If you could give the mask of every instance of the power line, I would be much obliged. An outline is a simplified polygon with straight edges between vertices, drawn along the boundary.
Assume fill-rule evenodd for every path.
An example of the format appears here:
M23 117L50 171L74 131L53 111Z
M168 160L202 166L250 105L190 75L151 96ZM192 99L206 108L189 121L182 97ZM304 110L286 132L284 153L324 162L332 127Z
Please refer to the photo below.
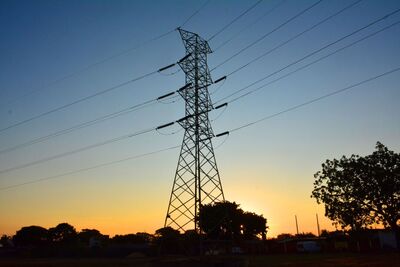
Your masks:
M153 99L148 100L112 113L106 114L91 120L87 121L81 123L52 133L47 135L36 138L20 144L15 145L6 149L0 150L0 154L6 153L22 148L35 144L46 141L53 138L78 130L88 127L101 122L134 112L157 103L163 99L167 98L173 95L177 92L179 92L180 89L158 97Z
M244 11L236 17L223 27L211 36L208 40L209 41L210 41L225 30L235 22L238 20L254 8L262 2L262 0L258 0L257 2Z
M280 48L301 36L306 33L312 30L338 15L348 9L359 3L364 0L358 0L354 2L341 9L333 14L320 21L303 31L290 38L264 53L259 56L256 57L252 60L236 69L228 74L226 75L229 76L237 72L253 63L257 61L276 50Z
M349 47L350 46L361 41L362 40L364 40L369 37L378 33L379 32L383 31L383 30L395 25L399 23L400 22L396 22L389 26L385 27L385 28L378 31L351 44L352 45L347 45L345 48ZM399 8L398 10L394 11L383 17L383 19L384 19L390 16L399 11ZM369 24L361 29L363 29L370 26L378 21L382 20L382 18L374 22ZM343 50L344 48L342 48L334 52L335 53L339 51L339 50ZM376 78L378 78L381 76L385 75L387 74L383 74ZM90 149L88 148L83 148L83 150ZM230 101L232 102L236 100L237 99ZM322 58L326 58L328 56L326 56ZM360 31L360 29L356 31ZM315 102L314 100L311 102ZM65 153L69 153L71 152L67 152ZM333 53L329 54L332 55ZM320 58L318 61L321 60ZM351 33L354 34L354 33L355 32ZM325 98L325 97L326 96L322 97ZM78 153L77 152L73 152L76 153ZM81 151L77 151L79 152ZM63 154L65 154L64 152ZM36 162L35 164L37 164ZM1 171L0 173L2 173Z
M378 19L373 21L362 27L350 33L345 35L338 39L325 45L318 49L302 57L283 67L267 75L262 78L257 80L242 88L237 90L236 91L221 99L216 102L217 103L226 99L262 81L288 68L312 56L333 45L359 32L381 21L386 19L400 11L400 8L383 16Z
M154 127L128 134L117 137L100 142L83 147L73 150L41 159L33 161L23 164L5 169L0 171L0 175L6 173L35 165L49 161L67 156L85 151L91 149L101 146L120 141L134 137L154 131L158 131L158 130L172 125L176 123L181 123L181 122L190 118L194 116L194 114L188 115L178 120L165 124L161 125L157 127ZM218 109L224 106L226 104L223 104L216 107L211 108L206 112L210 112L211 110ZM190 86L185 86L178 90L184 90Z
M134 111L142 105L147 104L157 99L153 99L126 109L115 113L109 114L91 121L80 124L76 126L53 133L44 137L39 138L0 151L0 154L40 142L42 142L50 138L58 136L65 133L68 133L74 130L89 126L102 121L126 114L130 112ZM291 72L257 88L235 98L230 101L230 103L257 91L288 76L295 73L324 59L360 42L394 26L399 22L392 24L362 38L342 48L338 49L333 52L314 61ZM357 1L353 3L340 10L334 14L326 18L304 31L300 33L301 34L317 26L347 9L361 1ZM215 102L218 103L244 90L251 86L251 85L240 89L225 97ZM289 40L299 36L299 34L291 38ZM246 64L239 68L249 65Z
M38 138L0 151L0 154L7 152L46 140L63 134L68 133L74 130L83 128L105 120L117 117L118 116L123 115L136 110L141 106L145 104L149 104L154 101L162 97L147 101L142 103L118 112L106 115L97 119L74 126L43 137ZM396 22L375 32L368 35L346 46L336 50L331 53L316 60L291 72L272 81L267 83L233 99L229 102L231 103L237 100L263 88L301 70L318 62L341 51L358 43L379 33L392 27L398 24L400 22ZM240 89L229 95L215 102L216 104L248 88L255 84L253 83L250 85ZM351 7L360 1L357 1L347 6L334 14L323 20L324 21ZM320 25L322 21L307 29L306 31L311 29L315 27L316 25ZM173 94L171 92L168 96ZM304 33L305 31L301 32Z
M130 80L111 87L95 93L79 99L73 101L48 111L39 114L18 122L10 125L6 127L0 129L0 133L15 127L32 121L43 117L48 115L59 111L79 103L86 101L90 99L109 92L129 84L145 78L155 74L157 73L157 71L153 71L148 73Z
M198 9L181 24L180 27L184 27L194 16L202 10L205 6L209 4L210 0L208 0L204 2L205 3L198 8L200 9Z
M280 6L284 4L287 1L285 0L281 0L278 4L274 6L270 9L263 13L262 15L257 18L252 22L244 27L240 30L234 34L228 39L212 50L215 52L230 42L238 36L243 32L259 21L264 17L270 14L276 9Z
M133 133L128 134L107 140L97 143L80 148L59 154L34 161L30 162L20 165L9 168L8 169L0 170L0 174L2 174L21 169L42 163L49 161L67 156L85 151L91 149L108 144L116 142L130 138L147 133L151 132L156 130L156 128L150 128L145 130L144 130Z
M56 84L74 77L81 73L86 71L96 66L104 63L109 61L113 59L127 54L131 52L147 45L151 43L159 40L169 35L174 32L175 32L175 28L174 28L149 39L135 46L126 49L99 60L79 69L63 76L48 83L44 86L32 90L20 96L14 98L3 104L5 105L9 105L16 102L21 99L31 95L38 92L42 91ZM192 19L198 12L208 4L210 0L208 1L188 17L181 26L185 25L188 21Z
M154 151L125 158L113 161L100 164L85 168L83 168L76 170L56 175L46 177L17 184L7 186L3 187L0 188L0 191L6 190L19 187L26 185L42 182L63 177L70 175L76 174L87 171L99 168L116 164L135 159L160 153L179 148L181 146L179 145L177 146L173 146Z
M8 153L9 152L29 146L35 144L40 143L59 136L90 126L111 119L136 111L149 106L156 103L156 99L152 99L154 100L149 100L133 106L123 109L119 111L104 115L100 117L66 128L49 134L41 137L36 138L20 144L15 145L6 149L0 150L0 154Z
M131 113L155 104L160 103L164 99L170 99L177 98L176 93L185 88L191 86L188 84L179 89L163 95L143 102L115 112L104 115L88 121L83 122L79 124L54 132L50 134L33 139L26 142L15 145L11 147L0 150L0 154L3 154L35 144L40 143L59 136L94 125L98 123ZM212 83L213 84L218 83L220 78Z
M153 75L157 73L165 70L173 66L178 63L174 63L167 66L151 72L145 74L137 77L133 79L129 80L103 90L95 93L73 101L45 112L39 114L18 122L10 125L6 127L0 129L0 133L10 129L32 121L46 116L77 104L107 93L113 91L122 87Z
M400 71L400 67L398 67L383 73L348 86L343 88L321 96L302 103L283 110L279 112L269 115L254 121L243 125L233 129L229 131L229 133L240 130L261 122L278 116L283 114L300 108L306 106L324 99L337 94L347 91L351 89L372 81L377 79L399 71Z
M348 86L343 88L299 104L283 110L279 112L269 115L254 121L232 129L231 130L215 136L216 137L222 136L231 133L248 127L269 119L279 116L283 114L314 103L329 97L349 90L364 84L383 77L396 72L400 71L400 67L398 67L383 73ZM69 172L61 174L30 181L24 183L16 184L0 188L0 190L5 190L31 184L62 177L98 168L119 163L130 160L170 150L176 149L180 147L180 145L178 145L154 151L148 153L137 155L122 159L104 163L90 167L84 168Z
M9 105L14 103L21 99L31 95L38 92L42 91L56 84L74 77L81 73L86 71L96 66L111 60L120 56L125 55L132 51L136 50L148 44L161 39L166 36L174 32L175 29L168 31L147 40L140 44L117 53L90 64L75 71L61 77L49 83L44 86L32 90L22 95L8 101L3 105Z
M379 30L365 36L353 42L334 51L311 62L288 73L280 77L260 86L243 94L236 97L229 101L229 103L230 103L234 102L259 90L265 88L265 87L285 78L299 71L304 69L325 59L339 52L365 40L374 36L377 34L389 29L390 28L399 24L400 24L400 20L387 26ZM230 96L221 99L216 102L224 101L224 100Z
M0 133L11 128L18 126L31 121L45 116L58 111L87 100L89 99L108 92L114 90L127 84L133 82L151 75L155 74L157 72L153 72L144 75L135 79L129 81L107 89L86 97L77 100L49 111L40 114L19 122L11 125L7 127L0 129ZM261 2L261 0L257 2L244 12L238 17L235 19L237 19L246 13L257 5ZM251 63L255 61L253 60L253 61L248 63L230 74L232 74L240 69L241 69L245 67ZM168 67L173 65L172 64L168 66ZM165 69L163 68L158 71ZM311 8L310 6L308 9ZM305 12L305 10L302 11Z
M232 59L261 41L271 34L278 30L287 24L303 14L314 7L321 3L324 0L320 0L315 3L309 6L305 9L298 13L294 16L284 22L272 30L268 32L259 38L237 52L222 62L217 65L213 68L210 70L212 71L218 68Z
M33 139L26 142L15 145L11 147L0 150L0 154L3 154L35 144L40 143L59 136L94 125L98 123L131 113L155 104L160 103L164 99L170 99L177 98L176 93L185 88L191 86L188 84L177 90L149 100L143 102L115 112L104 115L88 121L83 122L79 124L54 132L50 134ZM218 83L222 79L218 79L209 85Z
M399 71L400 67L396 68L376 76L367 79L357 83L338 90L332 92L297 105L276 113L262 118L233 129L228 132L233 132L250 126L258 123L265 120L269 119L299 108L321 100L326 98L340 93L374 80L390 74ZM73 151L64 153L56 156L57 158L62 156L69 155L72 153L76 153L96 146L105 144L111 142L119 141L127 136L122 136L124 137L114 138L114 139L90 146ZM351 44L346 46L347 47L376 34L397 24L400 23L399 21L367 36ZM130 137L147 132L151 131L155 129L164 127L166 125L158 127L143 131L130 135ZM5 188L0 188L0 190L11 188L9 187ZM46 180L50 178L39 179L42 180ZM60 176L64 176L68 174L64 174ZM25 163L24 167L28 165ZM342 50L346 47L339 49ZM33 163L29 163L30 166ZM173 147L178 148L179 146ZM230 103L234 101L233 99ZM75 173L76 171L72 172ZM5 171L0 172L1 173ZM11 186L12 187L16 186Z

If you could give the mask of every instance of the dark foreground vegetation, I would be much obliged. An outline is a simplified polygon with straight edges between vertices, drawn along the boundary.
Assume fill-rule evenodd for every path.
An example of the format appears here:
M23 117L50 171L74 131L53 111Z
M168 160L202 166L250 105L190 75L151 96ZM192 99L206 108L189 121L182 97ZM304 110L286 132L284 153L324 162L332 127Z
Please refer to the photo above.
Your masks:
M4 235L0 238L0 257L38 258L43 257L73 258L80 257L127 257L133 253L146 256L155 256L169 254L192 255L202 255L207 253L216 254L229 251L240 243L249 242L255 242L261 244L262 240L266 241L267 221L262 215L243 211L237 203L225 201L225 202L211 204L202 206L200 213L200 223L203 230L201 234L193 230L189 230L183 233L169 227L160 228L153 234L141 232L135 234L117 235L112 238L95 229L84 229L79 232L71 225L67 223L61 223L54 227L47 229L40 226L32 226L22 227L13 237Z
M334 267L338 266L349 267L395 267L400 266L400 254L396 253L373 254L347 253L342 253L338 254L285 254L267 255L245 256L224 256L202 257L167 256L148 258L103 259L94 258L84 259L6 259L0 260L0 267L83 267L126 267L130 266L145 267L156 267L160 266L173 267L184 267L188 266L199 267L212 267L216 266L225 267L262 267L266 266L271 267L312 267L316 266L321 267Z
M399 252L396 248L396 241L395 234L389 230L334 231L335 232L322 231L321 236L317 237L311 233L304 233L296 235L282 234L273 239L263 239L263 235L247 235L241 230L238 235L228 235L223 231L224 235L216 235L215 231L211 236L199 235L192 231L181 233L169 227L157 230L155 234L140 233L124 235L117 235L111 238L102 234L96 230L85 229L78 233L71 225L63 223L53 228L47 229L36 226L22 228L12 239L2 238L3 247L0 248L0 266L42 267L55 266L97 266L245 266L400 266Z

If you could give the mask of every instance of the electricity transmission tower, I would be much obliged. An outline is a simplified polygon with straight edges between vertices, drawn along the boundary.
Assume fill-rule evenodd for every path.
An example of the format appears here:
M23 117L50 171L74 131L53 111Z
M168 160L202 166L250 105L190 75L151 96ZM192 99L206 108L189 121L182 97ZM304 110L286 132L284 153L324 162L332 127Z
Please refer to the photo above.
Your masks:
M186 85L179 90L179 93L185 101L185 117L177 121L185 130L173 185L165 221L165 227L169 226L182 231L194 228L197 232L201 232L199 221L199 210L201 205L222 201L224 200L224 196L219 173L217 167L211 139L214 136L209 119L208 113L213 108L207 87L213 82L207 65L207 54L212 52L206 40L202 39L199 35L182 29L178 29L184 44L186 51L186 56L178 62L186 77Z

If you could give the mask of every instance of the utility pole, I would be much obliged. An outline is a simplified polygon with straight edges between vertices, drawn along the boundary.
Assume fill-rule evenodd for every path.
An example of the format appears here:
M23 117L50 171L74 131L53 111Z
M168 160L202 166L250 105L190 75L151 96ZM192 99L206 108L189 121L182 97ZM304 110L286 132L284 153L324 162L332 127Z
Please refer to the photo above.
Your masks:
M297 215L295 215L296 231L298 236L299 233L299 231L298 224Z
M201 229L199 221L199 212L202 205L223 201L225 200L211 140L214 136L208 114L213 108L207 87L213 83L210 74L207 63L207 54L212 52L207 42L197 34L178 28L186 50L186 56L178 62L179 65L185 74L185 86L181 88L178 92L185 102L185 117L177 121L181 126L185 130L170 198L164 226L169 226L178 230L183 231L191 229L195 229L197 233L201 233Z
M318 236L319 238L320 236L320 226L319 222L318 213L316 213L317 230Z

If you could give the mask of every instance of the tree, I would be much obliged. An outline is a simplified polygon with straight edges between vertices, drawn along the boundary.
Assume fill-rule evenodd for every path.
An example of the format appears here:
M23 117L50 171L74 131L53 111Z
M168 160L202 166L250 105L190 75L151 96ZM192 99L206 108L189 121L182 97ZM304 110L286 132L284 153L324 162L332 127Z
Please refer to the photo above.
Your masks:
M400 228L400 153L395 153L382 144L378 142L375 151L364 159L367 170L365 177L367 181L366 199L369 201L372 212L376 215L376 220L385 226L397 230Z
M136 235L141 241L141 243L150 243L154 238L155 237L151 234L144 232L137 232Z
M94 229L82 229L82 232L81 230L78 234L77 233L79 241L87 245L89 245L91 237L92 238L101 238L103 235L98 230Z
M261 236L264 241L266 238L266 232L268 227L266 225L267 221L262 215L258 215L252 212L244 212L242 215L242 227L243 235L244 235L246 239L253 239L257 238L258 235L262 235Z
M155 233L156 241L158 245L160 252L167 253L176 253L181 251L181 235L179 231L174 229L171 227L165 227L158 229Z
M15 245L20 246L41 246L47 244L48 238L48 230L42 227L38 226L26 226L28 227L23 227L19 230L17 231L15 236L13 238Z
M186 230L182 236L182 242L185 253L189 255L193 255L197 253L199 250L201 246L200 247L201 236L196 232L197 231L193 229L191 230Z
M114 236L112 240L117 243L144 244L148 244L152 240L153 236L150 234L142 232L139 232L135 234L118 235Z
M211 238L215 238L230 239L238 237L241 233L241 217L243 212L235 202L223 201L201 206L199 215L200 219L200 225L203 231Z
M291 239L295 238L295 235L288 233L282 233L278 235L277 238L279 240Z
M399 223L400 219L400 154L392 151L379 142L376 143L376 150L372 154L363 157L356 155L352 155L348 158L344 156L339 160L328 160L322 164L322 170L315 174L314 188L311 195L320 203L325 203L325 215L343 228L350 228L354 230L365 228L374 223L382 223L385 227L389 227L398 232L400 227Z
M0 239L0 245L3 247L11 247L12 245L11 237L6 235L2 235Z
M301 232L303 233L296 234L295 237L298 238L316 238L316 235L311 232Z
M179 231L174 229L171 227L164 227L157 230L156 229L155 235L157 238L168 239L175 239L180 237L180 233Z
M74 227L71 225L67 223L60 223L55 227L51 228L48 230L49 236L49 240L53 242L61 244L72 243L76 241L77 239L77 233Z
M266 227L267 220L262 215L258 215L252 212L245 212L239 208L239 205L234 202L225 201L206 205L203 205L200 209L200 224L202 229L210 238L233 239L238 239L242 238L247 239L254 239L261 235L264 239L266 234L267 226Z

